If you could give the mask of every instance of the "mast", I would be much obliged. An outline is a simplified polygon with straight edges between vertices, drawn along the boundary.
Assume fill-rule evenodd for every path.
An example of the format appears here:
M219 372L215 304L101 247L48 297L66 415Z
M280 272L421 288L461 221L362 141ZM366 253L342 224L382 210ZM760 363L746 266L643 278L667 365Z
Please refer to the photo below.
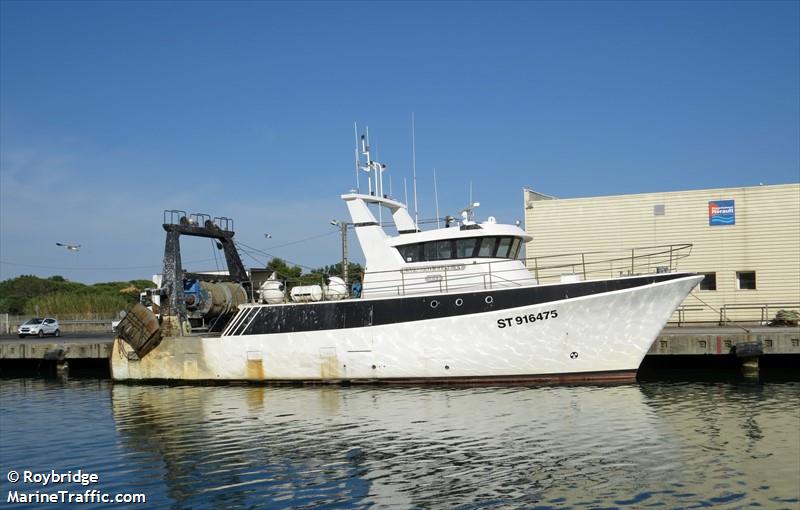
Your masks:
M376 195L380 198L384 198L383 190L382 175L387 166L371 159L369 140L369 131L367 126L365 135L361 135L361 152L367 161L363 164L359 164L359 168L367 172L369 185L369 194L374 196ZM382 227L382 208L379 204L378 209L378 221ZM374 188L373 186L374 179Z
M412 159L413 181L414 214L414 219L417 230L419 227L417 197L416 163L415 140L415 121L414 112L412 112Z
M437 224L437 228L440 228L439 210L438 197L437 181L436 176L436 171L434 167L433 170L434 186L435 200L436 216Z
M373 194L372 185L372 180L370 175L371 167L369 163L369 147L368 147L365 135L361 134L361 148L362 154L366 156L367 162L366 166L361 166L361 170L362 169L367 172L368 176L368 191L371 196ZM368 127L367 130L368 133Z
M354 122L354 140L355 144L354 151L355 162L356 184L356 190L359 191L359 153L357 128L357 124L358 123Z

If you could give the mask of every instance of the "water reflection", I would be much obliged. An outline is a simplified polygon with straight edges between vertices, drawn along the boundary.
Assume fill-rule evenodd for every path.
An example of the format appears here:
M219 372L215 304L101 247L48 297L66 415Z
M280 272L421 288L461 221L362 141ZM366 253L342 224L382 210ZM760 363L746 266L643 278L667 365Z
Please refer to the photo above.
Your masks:
M726 504L735 507L749 508L758 502L769 508L800 508L800 387L797 383L777 384L760 384L756 382L741 382L737 384L703 384L643 385L643 391L648 397L648 403L673 436L677 438L683 451L684 472L683 481L712 505Z
M0 467L39 470L80 468L101 474L103 491L147 493L149 506L179 508L641 508L645 507L792 508L800 507L800 384L656 383L609 387L456 388L334 387L283 388L267 387L173 387L112 385L109 381L48 381L19 379L0 381ZM6 480L0 480L0 492L10 488Z
M693 501L737 506L750 499L775 502L774 471L768 478L761 474L763 456L797 453L797 441L782 427L799 424L797 416L772 407L786 405L759 390L751 396L747 387L702 386L656 385L639 386L515 388L343 388L186 387L172 388L117 386L112 389L114 418L127 449L145 452L157 451L164 461L169 497L185 506L352 506L447 507L536 506L640 506L644 500L686 504ZM789 462L778 481L789 489L800 468ZM765 441L762 420L783 431ZM767 482L770 490L763 490L751 480ZM796 495L790 489L783 496L790 503Z

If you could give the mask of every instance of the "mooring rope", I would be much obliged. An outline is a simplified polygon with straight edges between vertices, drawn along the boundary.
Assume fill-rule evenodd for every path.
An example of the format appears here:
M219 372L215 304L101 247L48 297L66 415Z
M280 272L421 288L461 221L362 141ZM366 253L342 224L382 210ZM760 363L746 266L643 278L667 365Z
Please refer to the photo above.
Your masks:
M689 295L693 297L702 303L707 307L718 314L722 317L721 311L715 308L694 294ZM753 333L746 328L736 323L731 320L725 315L724 319L731 324L736 327L741 329L749 335Z

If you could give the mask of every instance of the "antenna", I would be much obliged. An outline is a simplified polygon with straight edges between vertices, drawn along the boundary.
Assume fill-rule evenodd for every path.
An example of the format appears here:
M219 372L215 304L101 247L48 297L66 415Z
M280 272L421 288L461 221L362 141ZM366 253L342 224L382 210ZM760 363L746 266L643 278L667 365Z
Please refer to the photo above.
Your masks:
M376 168L376 172L379 186L379 190L378 195L381 199L384 196L383 191L383 185L382 178L384 167L386 166L376 162L375 164ZM380 226L382 226L382 207L380 203L378 204L379 222Z
M355 162L356 184L356 191L360 193L359 186L359 156L358 143L357 124L358 123L354 122L354 136L355 146L354 150Z
M465 225L469 223L473 223L474 215L474 209L480 206L480 202L472 202L466 207L460 211L462 217Z
M437 186L436 171L434 167L433 169L434 185L435 200L436 216L437 224L437 228L440 228L439 207L438 200L438 191Z
M414 112L412 112L412 158L413 180L414 213L415 218L415 225L417 229L419 229L418 216L417 195L416 164L415 141L415 121Z
M378 157L378 145L376 140L375 147L376 157L376 161L373 162L375 167L376 189L377 194L379 198L384 198L383 181L383 170L386 166L381 164L377 161ZM378 206L379 225L382 226L382 210L383 208L379 202Z
M407 185L407 181L405 177L403 178L404 192L404 201L406 205L406 208L408 205L408 200Z
M469 183L469 203L472 204L473 202L473 193L472 180L470 180Z
M372 179L369 173L371 171L371 167L369 155L369 148L367 139L365 135L361 135L361 150L367 161L366 165L361 168L368 173L368 191L371 196L373 194L372 185ZM368 137L368 126L366 130Z
M369 189L370 195L373 195L373 178L374 180L374 192L381 198L383 198L382 172L386 169L386 165L380 163L372 160L370 155L369 134L369 129L367 125L366 130L366 135L361 136L362 153L366 156L366 163L362 168L369 173L374 171L375 175L368 178L370 184ZM382 208L379 202L378 207L379 224L382 226Z

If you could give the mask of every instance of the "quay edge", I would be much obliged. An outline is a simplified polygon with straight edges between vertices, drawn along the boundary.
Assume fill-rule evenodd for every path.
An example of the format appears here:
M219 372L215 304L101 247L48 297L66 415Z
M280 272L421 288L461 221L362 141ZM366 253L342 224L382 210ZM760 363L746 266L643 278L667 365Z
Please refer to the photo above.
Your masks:
M733 327L701 326L667 327L663 329L646 355L651 356L688 355L728 355L738 345L748 342L760 342L764 355L783 354L793 354L800 355L800 327L794 326L771 327L765 326L749 326L745 325Z

